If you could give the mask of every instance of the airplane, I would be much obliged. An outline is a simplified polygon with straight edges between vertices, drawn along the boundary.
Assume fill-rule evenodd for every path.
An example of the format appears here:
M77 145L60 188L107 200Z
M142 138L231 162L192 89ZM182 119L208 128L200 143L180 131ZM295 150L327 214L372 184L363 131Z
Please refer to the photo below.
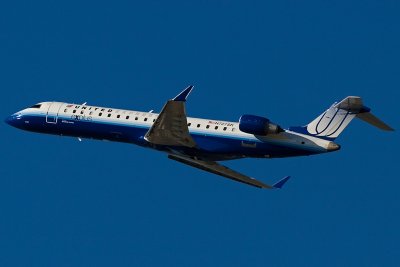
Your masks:
M169 159L255 187L267 189L279 189L290 179L289 175L271 185L240 173L218 163L220 161L245 158L278 158L300 156L307 156L340 150L340 145L334 142L337 138L353 119L357 118L385 131L393 131L393 129L372 114L370 108L364 106L362 99L357 96L348 96L340 102L336 102L319 116L305 126L296 126L285 129L264 117L247 114L241 116L238 122L225 121L186 117L186 101L193 88L191 84L175 97L167 101L160 113L134 111L103 107L58 102L42 102L17 112L6 118L5 122L14 127L27 131L73 137L103 140L129 143L165 152Z

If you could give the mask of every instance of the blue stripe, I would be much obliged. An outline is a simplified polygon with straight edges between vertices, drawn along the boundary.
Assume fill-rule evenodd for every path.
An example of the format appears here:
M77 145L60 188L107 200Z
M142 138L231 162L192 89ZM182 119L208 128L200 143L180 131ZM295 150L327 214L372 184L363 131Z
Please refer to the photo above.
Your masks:
M221 160L248 157L265 157L266 154L272 157L284 157L305 155L309 155L323 152L323 149L311 151L302 144L301 148L293 144L274 144L262 141L256 138L252 139L217 133L213 134L201 132L193 131L191 133L197 145L196 148L153 145L142 139L150 127L146 125L122 122L93 120L89 122L85 121L75 121L63 116L58 118L57 124L46 123L46 116L42 114L34 115L23 115L20 125L16 127L26 130L36 132L96 139L104 139L114 141L130 143L163 151L177 151L185 154L207 158L211 160ZM242 141L247 141L250 140L256 143L256 148L246 146L242 146ZM29 120L29 125L23 122Z
M251 141L259 143L263 143L261 140L253 136L249 135L246 137L242 135L229 134L225 134L220 132L215 131L214 133L206 130L201 130L197 131L189 127L190 134L199 135L204 135L216 137L220 137L239 140L247 141ZM130 127L141 128L149 130L151 126L144 123L139 123L135 121L134 122L130 121L126 122L123 120L118 121L94 119L89 122L95 123L106 124L118 126L125 126ZM62 123L61 120L65 120L77 122L69 116L65 117L66 116L59 115L57 124ZM43 114L29 114L32 115L42 117L47 117Z

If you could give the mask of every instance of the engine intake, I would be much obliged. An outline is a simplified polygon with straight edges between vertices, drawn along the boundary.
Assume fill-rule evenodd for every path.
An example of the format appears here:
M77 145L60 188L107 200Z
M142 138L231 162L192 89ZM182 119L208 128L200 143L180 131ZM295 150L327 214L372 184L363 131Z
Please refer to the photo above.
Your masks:
M278 125L270 122L270 120L266 118L258 116L245 114L240 117L239 122L239 129L244 132L251 134L257 135L261 135L276 134L280 132L283 132L283 129Z

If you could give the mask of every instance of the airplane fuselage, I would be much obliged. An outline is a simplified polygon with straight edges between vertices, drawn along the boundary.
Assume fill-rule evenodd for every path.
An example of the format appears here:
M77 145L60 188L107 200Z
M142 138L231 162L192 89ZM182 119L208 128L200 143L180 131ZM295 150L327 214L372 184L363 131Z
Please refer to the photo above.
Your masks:
M42 102L32 107L19 111L6 119L7 123L18 128L29 131L58 135L130 143L171 153L218 161L248 157L257 158L268 158L302 156L322 153L337 150L339 146L333 146L331 141L304 135L286 130L280 133L263 136L249 134L241 131L237 122L233 122L187 117L188 130L196 143L196 147L169 146L152 144L144 139L145 135L156 120L159 114L154 113L93 106L72 104L59 102Z
M305 126L296 126L286 129L264 117L249 114L245 114L240 117L239 122L232 122L188 117L186 113L186 100L193 88L191 84L175 97L167 101L159 114L154 113L93 106L72 104L60 102L42 102L13 114L6 119L6 123L18 128L29 131L81 138L95 139L129 143L166 152L171 160L236 181L256 187L267 189L279 189L289 180L290 176L286 176L273 184L268 184L238 172L218 163L218 161L242 158L270 158L303 156L335 151L340 149L339 145L333 142L354 118L358 118L376 127L386 131L394 131L391 127L372 114L371 109L365 106L361 98L357 96L348 96L340 102L336 102L320 115Z

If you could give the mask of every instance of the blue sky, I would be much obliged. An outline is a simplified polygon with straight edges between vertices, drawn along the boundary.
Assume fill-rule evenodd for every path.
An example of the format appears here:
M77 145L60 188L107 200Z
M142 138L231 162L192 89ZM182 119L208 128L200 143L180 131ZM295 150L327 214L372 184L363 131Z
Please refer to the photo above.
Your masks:
M84 140L22 132L1 122L0 185L0 266L355 266L399 266L400 215L398 165L399 133L382 132L356 120L336 141L343 146L340 152L310 157L264 160L248 159L226 163L231 167L269 183L288 174L293 177L282 191L263 191L169 161L164 154L125 144ZM376 114L398 130L400 39L399 1L220 1L149 1L139 4L134 1L66 1L4 1L0 6L0 62L1 113L3 117L37 102L54 100L140 110L160 110L164 102L189 84L196 86L188 101L187 111L190 116L236 121L244 113L266 116L285 127L305 124L317 116L333 102L350 95L360 95Z

